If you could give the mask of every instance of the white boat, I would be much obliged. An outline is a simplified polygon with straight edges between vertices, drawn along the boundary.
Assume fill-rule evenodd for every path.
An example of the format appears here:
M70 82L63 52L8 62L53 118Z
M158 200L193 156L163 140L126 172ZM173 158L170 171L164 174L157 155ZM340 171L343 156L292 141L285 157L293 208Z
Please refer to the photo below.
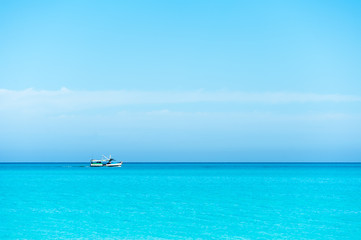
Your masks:
M90 162L90 166L93 167L121 167L122 163L122 162L115 163L113 158L111 158L111 154L109 157L107 157L103 155L103 158L99 160L95 159L91 159Z

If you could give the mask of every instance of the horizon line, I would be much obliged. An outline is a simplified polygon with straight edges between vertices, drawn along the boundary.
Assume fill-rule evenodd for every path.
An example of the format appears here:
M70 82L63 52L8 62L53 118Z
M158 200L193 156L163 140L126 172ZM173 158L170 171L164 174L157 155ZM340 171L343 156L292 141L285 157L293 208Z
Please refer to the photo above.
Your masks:
M361 164L361 161L349 162L332 161L328 162L313 162L309 161L303 162L299 161L289 162L238 162L207 162L184 162L177 161L173 162L124 162L122 163L131 164L211 164L263 164L304 164L302 163L309 164ZM89 162L43 162L37 161L39 162L0 162L0 164L62 164L60 163L67 164L89 164Z

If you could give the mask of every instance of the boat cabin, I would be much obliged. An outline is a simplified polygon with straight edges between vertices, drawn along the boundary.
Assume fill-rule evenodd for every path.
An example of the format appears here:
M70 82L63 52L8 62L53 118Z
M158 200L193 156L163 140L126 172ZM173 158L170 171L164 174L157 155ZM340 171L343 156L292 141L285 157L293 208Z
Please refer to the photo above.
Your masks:
M102 167L103 165L103 161L102 160L98 160L92 159L91 162L91 167Z

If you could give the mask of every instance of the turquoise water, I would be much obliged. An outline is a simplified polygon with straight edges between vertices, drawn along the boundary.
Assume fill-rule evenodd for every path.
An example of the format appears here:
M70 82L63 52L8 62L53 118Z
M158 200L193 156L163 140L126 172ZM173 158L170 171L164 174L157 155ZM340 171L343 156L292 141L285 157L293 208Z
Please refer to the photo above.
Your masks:
M0 164L0 239L361 239L361 164L126 164L121 168L90 168L85 164L66 164Z

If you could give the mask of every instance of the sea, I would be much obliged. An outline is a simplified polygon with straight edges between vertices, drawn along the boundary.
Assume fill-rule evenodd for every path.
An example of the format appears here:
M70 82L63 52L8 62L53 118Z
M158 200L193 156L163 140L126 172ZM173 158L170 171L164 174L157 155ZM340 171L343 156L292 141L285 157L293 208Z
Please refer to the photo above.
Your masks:
M91 168L88 163L1 163L0 168L0 239L240 239L361 239L361 164L353 163L126 163L120 168Z

